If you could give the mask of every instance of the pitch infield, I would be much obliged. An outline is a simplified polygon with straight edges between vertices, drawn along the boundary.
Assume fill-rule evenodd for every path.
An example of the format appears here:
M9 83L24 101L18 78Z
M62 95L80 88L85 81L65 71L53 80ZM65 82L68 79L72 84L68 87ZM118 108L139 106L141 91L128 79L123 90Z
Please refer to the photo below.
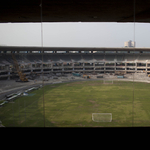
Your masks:
M3 125L7 127L43 127L44 125L47 127L121 127L144 126L150 126L150 84L146 83L131 82L121 81L113 81L113 84L103 84L103 81L82 81L80 82L64 83L52 85L48 85L41 89L31 92L30 96L25 96L18 98L12 103L8 103L0 108L0 119ZM94 122L92 119L92 113L112 113L112 122ZM44 110L43 107L43 90L44 92ZM43 123L45 119L45 124Z

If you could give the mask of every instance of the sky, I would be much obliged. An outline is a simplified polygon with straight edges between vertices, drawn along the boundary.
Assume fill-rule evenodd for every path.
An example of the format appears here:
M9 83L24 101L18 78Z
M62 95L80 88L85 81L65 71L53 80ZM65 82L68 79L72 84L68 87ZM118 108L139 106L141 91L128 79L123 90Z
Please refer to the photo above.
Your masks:
M136 47L150 47L150 24L148 23L114 23L116 22L110 23L85 23L79 22L73 23L69 22L70 23L15 23L1 23L0 26L0 45L3 46L41 46L43 40L43 46L46 47L124 47L124 42L127 41L131 40L136 42Z

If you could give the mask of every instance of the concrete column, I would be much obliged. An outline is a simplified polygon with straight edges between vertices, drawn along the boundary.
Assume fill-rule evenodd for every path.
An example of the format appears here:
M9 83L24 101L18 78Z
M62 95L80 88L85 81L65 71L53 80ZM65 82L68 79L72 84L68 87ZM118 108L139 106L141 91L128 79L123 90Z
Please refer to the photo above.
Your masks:
M10 67L8 66L6 66L6 68L8 71L8 78L6 79L10 80Z
M137 72L137 62L135 62L135 72Z
M127 63L125 61L125 72L126 74L127 67Z
M31 63L30 66L31 72L33 72L33 68Z
M114 64L114 69L116 72L116 61Z
M43 71L43 64L40 65L41 70L41 74Z
M85 69L84 67L85 65L84 61L82 65L83 69L84 71Z
M95 74L95 61L93 64L94 72Z
M9 68L8 75L8 80L10 80L10 70Z
M51 72L53 72L53 63L51 63Z
M72 63L72 66L74 72L74 63Z
M63 72L64 70L64 64L63 63L61 64L62 70Z
M106 62L104 62L104 70L106 70L106 67L105 69L106 65Z
M51 64L49 62L48 66L48 70L49 69L51 68ZM49 75L51 71L49 70Z
M6 79L10 80L10 70L8 73L8 78Z
M5 66L5 70L9 70L9 66Z
M41 72L42 74L43 70L41 67Z
M93 73L95 73L95 62L93 62L93 66L94 70Z

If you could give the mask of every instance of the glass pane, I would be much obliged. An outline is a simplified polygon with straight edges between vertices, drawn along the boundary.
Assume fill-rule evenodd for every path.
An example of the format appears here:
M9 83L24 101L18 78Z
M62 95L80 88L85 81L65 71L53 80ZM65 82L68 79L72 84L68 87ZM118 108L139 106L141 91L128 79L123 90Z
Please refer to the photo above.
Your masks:
M42 23L42 10L39 6L39 12L41 12L41 23L14 23L0 24L0 36L1 40L0 55L0 102L1 106L0 111L0 120L5 127L21 127L127 127L141 125L142 120L149 120L145 116L146 112L148 115L148 99L146 95L142 96L141 93L147 93L148 88L148 84L137 82L136 76L136 72L141 72L148 65L145 61L138 62L137 59L148 59L148 54L141 54L138 50L134 49L134 45L138 46L138 42L134 43L136 38L134 19L134 3L133 6L133 23L116 23L118 22L108 23L104 22L100 23L85 23L81 22L71 23ZM111 114L108 119L111 121L97 122L92 120L92 113ZM16 80L27 80L30 82L16 82ZM98 115L96 120L101 120ZM146 107L144 112L141 108ZM135 28L138 28L137 23Z
M39 100L43 99L43 91L41 87L43 83L42 82L42 56L40 52L42 51L41 44L41 23L4 23L0 25L0 37L1 41L0 45L0 120L4 126L9 127L44 127L43 110L38 106L44 102ZM37 53L34 52L35 47L39 47ZM41 9L39 6L39 13ZM21 9L20 12L21 14Z
M144 126L149 126L150 119L149 108L150 108L149 97L150 96L149 91L150 86L149 85L149 61L150 57L149 48L149 40L148 42L149 36L150 27L149 23L144 23L144 21L140 23L136 23L135 24L135 34L136 48L134 49L138 48L140 49L140 53L135 55L136 61L136 72L134 76L135 80L134 85L134 99L133 108L134 112L133 116L134 122L133 126L143 127ZM139 18L139 14L135 15L135 23ZM138 10L137 6L136 8L135 6L135 12L139 11ZM148 49L147 50L147 51L144 50Z

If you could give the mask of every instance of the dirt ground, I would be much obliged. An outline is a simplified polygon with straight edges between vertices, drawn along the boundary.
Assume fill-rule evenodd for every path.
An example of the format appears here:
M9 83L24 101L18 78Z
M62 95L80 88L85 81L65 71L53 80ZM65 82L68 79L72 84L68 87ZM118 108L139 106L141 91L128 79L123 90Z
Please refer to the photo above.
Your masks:
M112 75L108 74L104 74L90 75L91 77L91 79L86 79L82 77L75 77L71 75L67 75L67 77L57 77L57 79L53 79L52 77L47 78L47 81L42 81L42 78L38 78L34 80L29 80L29 82L23 82L25 83L19 82L14 81L16 80L1 80L0 83L0 97L2 93L12 92L10 91L15 90L19 90L26 87L46 84L53 84L66 82L77 81L82 81L99 80L123 80L139 82L145 82L150 83L150 78L145 75L147 74L143 73L137 73L133 74L127 74L123 76L126 78L121 79L117 79L117 76ZM104 77L102 78L97 78L97 76L101 75Z

